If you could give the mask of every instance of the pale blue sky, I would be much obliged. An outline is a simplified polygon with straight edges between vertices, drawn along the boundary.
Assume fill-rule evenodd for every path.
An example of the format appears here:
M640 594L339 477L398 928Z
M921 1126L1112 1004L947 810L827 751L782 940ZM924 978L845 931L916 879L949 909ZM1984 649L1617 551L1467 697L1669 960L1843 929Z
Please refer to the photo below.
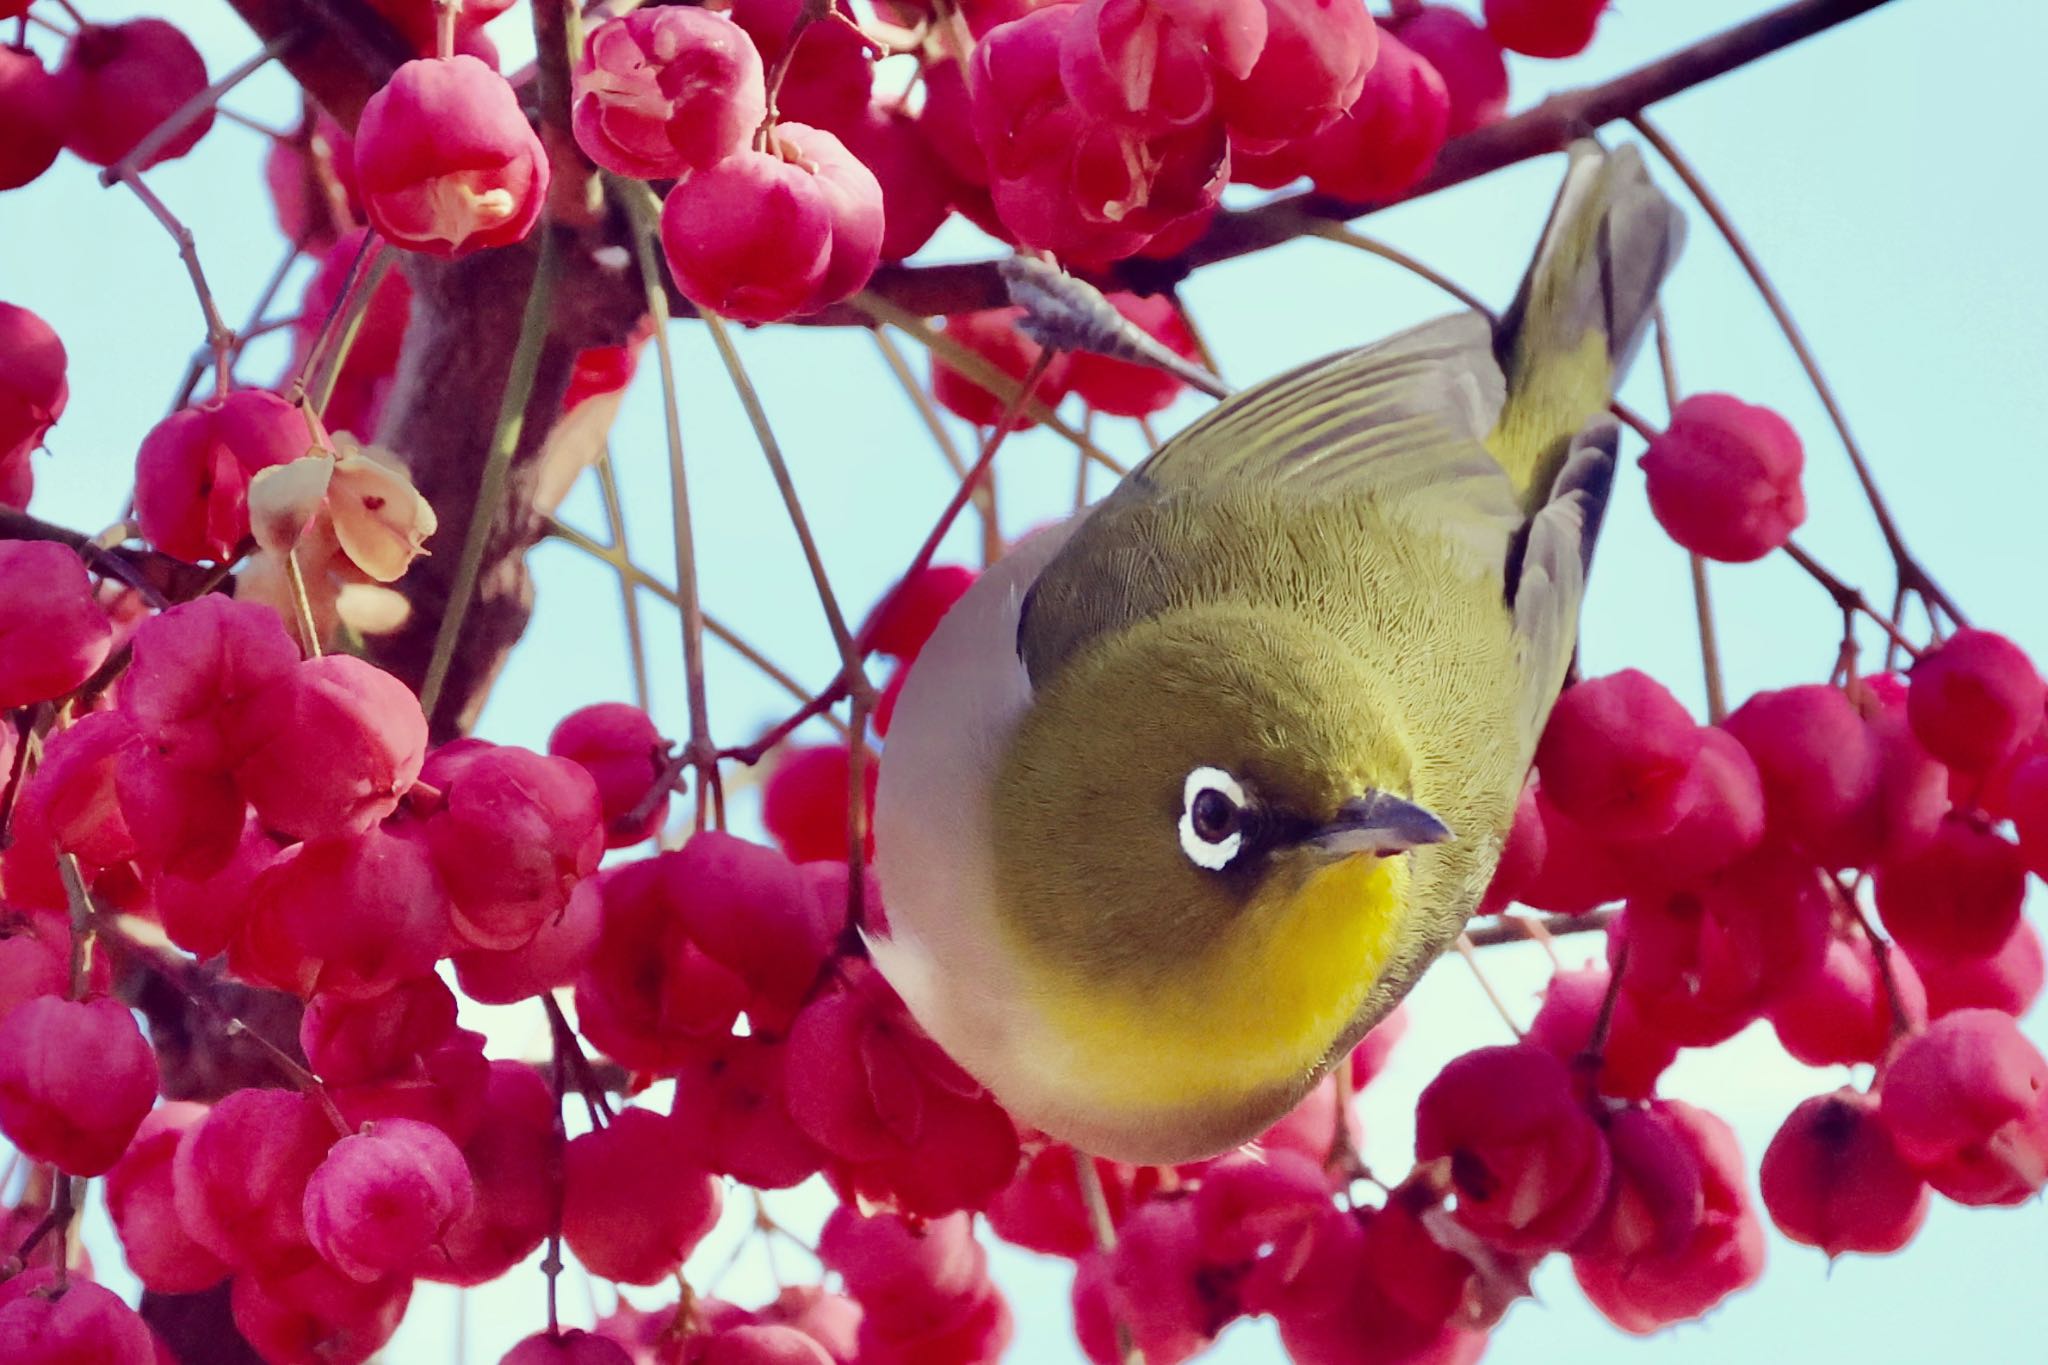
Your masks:
M2043 7L2009 0L1897 0L1875 15L1668 104L1657 115L1748 230L1826 363L1909 537L1972 615L2048 657L2042 609L2048 271L2039 257L2043 197L2027 159L2039 126L2038 61L2048 39ZM1709 1362L1837 1357L1868 1364L2037 1361L2048 1232L2039 1203L2012 1212L1937 1209L1903 1256L1837 1264L1773 1237L1766 1279L1709 1318L1639 1343L1622 1337L1587 1307L1559 1261L1498 1331L1491 1361ZM72 353L72 405L39 469L39 513L93 529L118 514L138 438L159 417L199 331L197 311L168 241L129 195L100 191L87 168L69 159L31 189L0 196L0 298L35 308L57 325ZM789 328L742 338L842 597L856 613L899 571L951 489L943 467L864 336ZM832 672L830 642L756 448L700 328L676 327L708 605L807 681ZM1840 450L1767 316L1707 224L1696 216L1691 249L1666 295L1683 383L1780 406L1809 443L1807 546L1853 581L1887 592L1886 562ZM1186 292L1229 377L1240 383L1443 310L1434 292L1373 259L1311 241L1205 272ZM535 744L575 704L630 694L611 578L563 546L537 553L539 614L484 717L492 738ZM1584 626L1588 668L1646 667L1697 707L1702 697L1683 558L1650 522L1632 470L1617 489ZM1368 226L1495 301L1510 291L1556 184L1554 158L1377 218ZM280 248L256 174L259 137L226 124L150 181L197 232L202 258L231 318L239 318ZM1823 593L1776 561L1714 574L1731 694L1823 677L1833 657L1835 616ZM1415 995L1416 1026L1366 1103L1369 1159L1384 1170L1405 1168L1414 1093L1449 1055L1506 1037L1458 963L1434 971ZM1752 1163L1792 1105L1845 1079L1788 1063L1763 1029L1678 1064L1666 1088L1731 1120ZM1763 0L1631 1L1610 15L1589 56L1567 63L1517 63L1515 103L1624 69L1761 9ZM659 396L651 371L628 395L615 437L636 552L670 577ZM1065 1265L998 1248L994 1263L1020 1317L1012 1361L1077 1361L1067 1324ZM1056 437L1025 436L1004 454L1006 523L1013 531L1066 508L1074 463ZM185 23L218 74L252 46L221 0L80 0L94 18L165 12ZM535 1270L472 1297L467 1360L489 1361L541 1320ZM720 739L740 739L784 709L780 697L713 645L711 706ZM388 1360L451 1360L452 1298L424 1289ZM683 709L673 616L646 602L658 716L679 733ZM1544 974L1536 953L1488 953L1496 983L1525 1019ZM540 1046L538 1010L483 1013L505 1054ZM1231 1330L1212 1358L1250 1363L1279 1357L1270 1327ZM290 88L272 72L234 98L238 109L283 122ZM765 1265L751 1253L725 1290L745 1302L766 1295ZM774 1201L799 1226L821 1218L824 1200L804 1191ZM1625 396L1646 413L1661 409L1652 367L1642 366ZM949 229L939 246L953 256L987 254L976 233ZM596 497L581 489L567 515L598 527ZM1111 423L1102 440L1128 455L1136 434ZM515 14L498 24L507 53L520 53ZM263 380L280 364L272 348L246 370ZM1163 420L1169 429L1202 410L1188 398ZM724 1258L720 1243L691 1267L704 1276Z

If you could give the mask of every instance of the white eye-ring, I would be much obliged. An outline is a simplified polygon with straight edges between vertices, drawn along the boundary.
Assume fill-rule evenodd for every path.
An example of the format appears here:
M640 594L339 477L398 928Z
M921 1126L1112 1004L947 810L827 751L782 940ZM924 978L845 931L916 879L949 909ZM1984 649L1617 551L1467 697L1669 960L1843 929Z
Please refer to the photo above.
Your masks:
M1243 820L1246 797L1241 784L1227 772L1212 766L1199 766L1188 773L1183 784L1183 807L1178 824L1181 847L1191 861L1205 870L1219 871L1228 866L1241 849L1244 841Z

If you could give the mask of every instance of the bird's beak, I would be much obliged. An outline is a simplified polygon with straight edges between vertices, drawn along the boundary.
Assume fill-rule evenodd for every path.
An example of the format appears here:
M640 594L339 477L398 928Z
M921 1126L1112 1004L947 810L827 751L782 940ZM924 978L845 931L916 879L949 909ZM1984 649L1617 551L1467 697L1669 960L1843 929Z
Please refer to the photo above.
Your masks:
M1368 853L1383 857L1454 838L1453 832L1436 815L1418 805L1378 790L1340 805L1336 817L1309 836L1309 841L1327 852L1340 855Z

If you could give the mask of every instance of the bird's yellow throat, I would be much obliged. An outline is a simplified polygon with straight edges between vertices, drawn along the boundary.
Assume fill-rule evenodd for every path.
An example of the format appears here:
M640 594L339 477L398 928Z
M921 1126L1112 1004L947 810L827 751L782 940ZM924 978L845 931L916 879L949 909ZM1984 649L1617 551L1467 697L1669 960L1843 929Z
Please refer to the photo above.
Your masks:
M1051 988L1038 996L1053 1045L1039 1063L1059 1071L1061 1088L1077 1102L1107 1109L1166 1109L1251 1095L1312 1070L1357 1010L1385 964L1405 912L1408 884L1406 860L1360 854L1327 865L1269 902L1257 904L1240 919L1233 936L1192 961L1174 979L1137 993Z

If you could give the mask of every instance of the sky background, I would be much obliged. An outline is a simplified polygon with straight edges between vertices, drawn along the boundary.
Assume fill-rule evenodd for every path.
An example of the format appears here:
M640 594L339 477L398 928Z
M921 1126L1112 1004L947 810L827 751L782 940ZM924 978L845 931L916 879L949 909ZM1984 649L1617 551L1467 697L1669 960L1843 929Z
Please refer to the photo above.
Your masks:
M2048 271L2039 252L2043 197L2030 163L2048 8L2006 0L1896 0L1875 14L1663 105L1655 115L1744 226L1821 355L1911 542L1971 615L2048 659L2043 609ZM1965 1211L1940 1203L1904 1255L1837 1263L1772 1236L1765 1279L1700 1322L1634 1342L1591 1311L1555 1257L1497 1332L1489 1360L1655 1363L1831 1357L1880 1362L2038 1360L2048 1238L2042 1207ZM38 514L91 530L119 515L139 438L162 414L201 330L196 306L168 239L129 194L99 190L90 168L67 158L38 184L0 197L0 298L36 309L56 326L71 352L71 406L38 464ZM842 601L857 615L899 573L951 491L950 476L865 335L780 328L741 337ZM812 589L753 439L701 327L675 327L706 606L810 685L829 679L835 662ZM1808 548L1851 581L1888 595L1888 563L1841 451L1772 322L1710 226L1695 214L1691 247L1665 295L1682 383L1779 407L1807 439ZM1185 293L1229 380L1242 383L1445 311L1440 294L1380 261L1325 242L1302 242L1202 272ZM553 543L534 554L540 600L532 628L485 710L484 735L539 747L555 720L581 703L631 697L616 585L605 568ZM1589 673L1641 666L1705 711L1685 560L1650 520L1632 462L1616 490L1586 611L1582 654ZM1548 158L1373 218L1366 226L1499 304L1507 300L1554 192L1562 158ZM282 249L258 175L262 136L222 122L192 155L150 173L150 184L196 232L201 258L230 320L241 318ZM1839 621L1825 594L1789 564L1775 560L1713 572L1730 697L1827 676ZM1508 1038L1461 963L1433 971L1411 999L1414 1027L1364 1101L1367 1160L1384 1171L1407 1169L1415 1094L1449 1056ZM1721 1048L1682 1057L1664 1090L1727 1117L1753 1164L1796 1102L1851 1078L1790 1063L1761 1025ZM1516 62L1514 106L1627 69L1762 9L1760 2L1628 0L1609 14L1590 53L1567 63ZM541 1322L540 1274L530 1266L458 1304L452 1292L423 1285L387 1361L491 1361ZM672 575L659 387L651 361L628 395L613 436L635 555L665 580ZM992 1262L1019 1318L1010 1360L1050 1365L1079 1360L1067 1323L1068 1266L996 1245ZM1070 447L1037 433L1002 454L1005 525L1012 533L1067 510L1075 476ZM218 75L255 46L221 0L79 1L95 20L158 12L184 25ZM743 740L787 709L780 693L714 643L709 667L713 728L723 742ZM682 733L681 667L674 614L643 599L657 719ZM1525 1022L1547 972L1539 952L1515 947L1484 954L1493 982ZM499 1055L539 1055L545 1042L538 1008L475 1011ZM230 98L234 108L281 126L293 118L293 87L270 71ZM1209 1358L1252 1363L1280 1358L1270 1324L1239 1324ZM773 1294L768 1264L750 1250L718 1292L748 1304ZM815 1188L770 1197L778 1218L809 1230L830 1206ZM87 1234L108 1283L133 1291L97 1209ZM934 260L988 256L987 239L955 225L927 253ZM571 1272L564 1301L572 1322L612 1299ZM1641 365L1623 395L1642 412L1662 411L1653 365ZM512 65L526 57L521 8L492 26ZM688 1267L702 1288L733 1245L729 1226ZM281 345L253 347L243 377L267 383L283 365ZM600 503L586 483L563 514L602 535ZM1107 422L1098 439L1126 458L1144 449L1130 423ZM1206 400L1186 398L1159 421L1168 432L1200 413ZM1599 951L1590 938L1562 945L1572 965ZM744 795L733 812L741 833L758 827ZM972 557L974 540L956 535L949 556ZM785 1252L783 1273L812 1277ZM2048 1043L2039 1010L2026 1029Z

